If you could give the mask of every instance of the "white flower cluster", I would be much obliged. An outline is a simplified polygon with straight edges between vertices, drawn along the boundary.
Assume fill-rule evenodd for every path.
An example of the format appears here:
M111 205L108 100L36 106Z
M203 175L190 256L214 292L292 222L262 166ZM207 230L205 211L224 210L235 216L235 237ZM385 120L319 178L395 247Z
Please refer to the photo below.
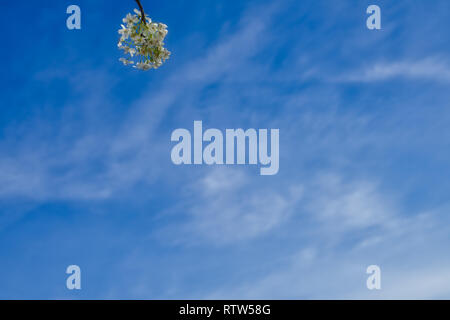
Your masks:
M130 59L124 58L118 59L125 65L134 65L135 68L142 70L148 70L152 68L156 69L161 66L163 62L169 58L170 53L164 46L164 39L168 33L167 26L162 23L155 23L145 14L145 23L142 19L142 15L140 11L136 9L133 12L137 13L133 15L129 13L123 20L125 25L122 24L119 33L121 37L118 44L119 49L123 50L125 54L130 56Z

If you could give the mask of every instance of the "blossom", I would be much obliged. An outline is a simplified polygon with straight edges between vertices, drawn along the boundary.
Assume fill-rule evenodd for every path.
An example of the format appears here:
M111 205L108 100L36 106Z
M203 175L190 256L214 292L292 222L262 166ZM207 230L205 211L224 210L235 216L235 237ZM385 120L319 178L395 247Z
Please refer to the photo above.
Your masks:
M128 59L122 57L122 58L119 59L119 61L120 61L125 65L134 64L134 62L129 60L126 60Z
M140 19L136 16L129 13L128 13L126 17L123 20L123 22L127 24L127 26L130 26L138 22L139 20Z
M134 67L140 70L147 70L160 67L170 56L170 51L165 48L164 40L168 33L166 24L153 22L147 15L142 20L142 13L138 9L134 9L135 14L128 13L123 19L123 23L118 31L121 36L117 47L130 57L119 59L125 65L134 64Z
M132 58L136 53L136 49L132 48L131 48L128 46L121 46L122 51L123 50L125 54L129 54Z
M155 66L153 66L149 63L146 62L142 63L144 62L140 62L138 63L137 63L134 67L138 69L146 71Z
M118 33L121 34L121 40L119 41L123 41L129 38L131 34L131 33L130 29L129 29L122 24L121 27L121 29L119 29Z

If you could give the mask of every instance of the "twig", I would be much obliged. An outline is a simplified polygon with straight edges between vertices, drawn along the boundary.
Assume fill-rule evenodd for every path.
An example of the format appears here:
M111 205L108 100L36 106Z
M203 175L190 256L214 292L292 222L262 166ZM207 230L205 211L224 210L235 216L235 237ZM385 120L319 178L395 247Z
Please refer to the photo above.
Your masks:
M146 24L146 22L144 10L141 4L140 0L135 0L138 5L141 12L141 19L144 24Z

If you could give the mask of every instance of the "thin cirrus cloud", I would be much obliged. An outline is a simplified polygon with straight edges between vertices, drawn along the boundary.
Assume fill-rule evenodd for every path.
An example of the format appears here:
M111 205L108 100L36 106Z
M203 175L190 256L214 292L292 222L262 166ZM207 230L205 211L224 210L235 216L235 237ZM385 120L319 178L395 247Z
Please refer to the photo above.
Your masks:
M314 227L308 241L303 241L289 257L284 259L282 264L268 271L261 277L250 277L239 283L229 283L213 291L205 293L204 298L211 299L225 299L230 297L244 299L256 298L263 299L418 299L446 298L450 292L448 285L449 277L448 268L450 264L448 258L435 253L445 251L445 244L435 245L445 240L448 228L439 228L440 221L448 210L443 208L442 212L424 212L411 217L403 217L387 204L382 210L390 211L392 215L387 219L381 219L366 224L364 229L384 225L380 232L376 232L370 242L370 233L366 229L362 238L354 237L359 233L357 228L334 221L323 221ZM374 210L369 206L362 208L359 200L354 202L347 200L352 192L359 192L358 189L348 189L353 183L341 185L350 192L345 192L322 200L333 202L347 202L346 209L340 212L344 217L347 209L364 215ZM370 291L365 288L366 267L376 262L382 269L382 291ZM376 197L382 201L384 196L375 191L363 199L370 205L371 197ZM430 247L434 247L433 251L422 253ZM417 255L421 256L423 261L417 262ZM336 232L336 228L341 228L340 232Z
M386 62L375 62L370 66L335 78L335 81L350 82L379 82L392 79L417 80L426 80L446 83L450 81L450 65L445 59L433 57L410 61Z
M167 232L165 240L184 245L201 244L205 241L215 245L229 245L256 238L268 234L275 228L279 227L284 223L289 220L303 194L302 185L291 183L277 192L273 192L270 184L253 178L242 170L238 170L224 167L215 169L188 187L187 194L195 196L195 202L186 201L179 204L178 211L182 208L183 215L188 217L188 221L181 225L175 224L169 228L177 232ZM178 234L180 238L166 237L170 234Z

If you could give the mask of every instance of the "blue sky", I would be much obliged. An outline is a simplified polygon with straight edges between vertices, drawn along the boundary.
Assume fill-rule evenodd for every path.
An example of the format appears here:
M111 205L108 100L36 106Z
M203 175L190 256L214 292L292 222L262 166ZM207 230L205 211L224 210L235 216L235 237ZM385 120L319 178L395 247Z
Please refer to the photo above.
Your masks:
M0 299L189 299L224 298L307 299L450 298L450 196L450 130L450 59L449 55L450 3L445 0L423 1L286 1L142 1L151 19L168 24L167 46L173 55L162 68L143 73L120 65L117 43L121 19L135 7L134 1L45 1L1 3L4 48L0 52L1 72L0 145ZM192 129L194 120L201 120L207 128L280 128L280 172L274 176L261 176L255 166L174 166L170 160L170 133L177 128ZM67 265L78 264L82 271L82 291L68 291L65 286ZM366 267L374 263L382 268L382 291L369 291L366 287ZM382 30L372 32L366 28L366 9L372 3L382 7ZM71 31L66 28L66 9L71 3L81 6L82 30Z

